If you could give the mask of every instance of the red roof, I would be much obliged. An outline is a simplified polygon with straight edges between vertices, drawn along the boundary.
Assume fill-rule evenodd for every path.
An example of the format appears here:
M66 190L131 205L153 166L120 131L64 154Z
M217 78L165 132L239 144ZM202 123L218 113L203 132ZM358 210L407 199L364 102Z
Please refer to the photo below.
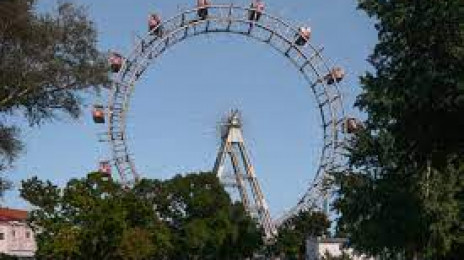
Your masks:
M0 208L0 220L11 220L24 221L27 219L28 213L27 211L14 209L4 208Z

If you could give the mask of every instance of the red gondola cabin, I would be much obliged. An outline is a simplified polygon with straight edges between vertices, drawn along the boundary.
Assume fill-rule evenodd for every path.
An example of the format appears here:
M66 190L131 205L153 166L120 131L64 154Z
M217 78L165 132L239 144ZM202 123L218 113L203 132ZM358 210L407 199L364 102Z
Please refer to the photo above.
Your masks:
M105 114L104 107L101 105L94 105L92 112L93 121L98 124L104 124L105 122Z

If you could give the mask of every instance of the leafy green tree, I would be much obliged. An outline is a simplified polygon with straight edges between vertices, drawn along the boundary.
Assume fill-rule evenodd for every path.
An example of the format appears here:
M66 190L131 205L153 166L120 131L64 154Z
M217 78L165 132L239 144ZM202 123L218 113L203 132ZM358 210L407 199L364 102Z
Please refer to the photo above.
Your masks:
M241 204L233 203L215 175L210 173L179 175L167 181L151 180L143 180L132 188L125 188L98 173L93 173L82 179L69 181L65 188L60 188L50 182L33 178L22 183L21 196L36 208L31 212L29 222L31 226L37 233L38 250L37 259L227 259L243 259L251 256L262 247L262 234L254 220L247 216Z
M279 255L283 255L287 259L298 259L305 254L306 239L310 237L314 237L327 236L330 225L330 222L324 213L309 210L307 211L303 211L286 221L279 230L279 234L277 238L277 242L274 246L274 254Z
M229 218L231 223L230 227L227 231L226 238L220 252L221 259L237 259L252 258L253 255L260 252L263 246L262 242L263 236L263 230L257 229L257 223L247 215L241 203L234 203L230 209Z
M151 199L160 217L166 221L172 232L174 248L169 259L242 259L252 256L262 245L262 232L257 228L257 224L251 218L246 215L242 205L233 203L216 176L210 173L203 173L199 174L189 174L185 176L178 175L171 179L163 182L155 180L143 180L136 188L138 196Z
M36 255L40 259L144 259L157 256L161 258L165 252L165 248L171 248L169 230L157 216L150 202L137 196L131 190L127 190L111 180L104 177L99 173L92 173L85 179L69 181L65 188L59 188L48 181L46 182L33 178L22 183L21 196L37 208L30 213L30 224L37 233L38 250Z
M334 205L340 212L339 229L348 236L356 249L369 254L392 258L401 255L407 259L452 259L464 244L464 135L464 40L464 10L461 0L437 1L359 0L359 8L376 19L379 41L369 59L375 71L360 78L363 90L355 105L368 115L364 129L353 137L350 149L350 174L342 173L337 175L340 198Z
M124 259L136 260L141 259L148 259L155 254L156 248L151 238L151 234L147 231L143 229L137 227L124 230L122 235L118 254Z
M9 118L25 118L32 127L61 117L65 114L77 119L81 111L82 93L89 89L101 87L108 83L108 76L105 56L96 49L97 34L93 24L88 18L84 9L65 2L58 4L56 12L52 13L39 14L36 10L36 0L1 0L0 5L0 114L3 118L0 122L0 171L9 166L22 150L23 146L20 138L19 127L13 124ZM2 184L0 188L7 188Z

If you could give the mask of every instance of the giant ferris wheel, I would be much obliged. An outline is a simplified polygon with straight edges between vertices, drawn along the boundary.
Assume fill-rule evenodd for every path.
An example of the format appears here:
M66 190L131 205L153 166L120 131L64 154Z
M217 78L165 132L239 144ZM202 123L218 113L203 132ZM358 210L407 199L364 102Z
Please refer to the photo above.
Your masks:
M343 153L345 137L360 127L358 120L345 116L342 96L339 89L345 73L341 68L329 65L322 55L323 49L314 47L311 43L311 29L307 27L300 27L293 25L278 17L264 11L264 2L254 1L250 7L237 6L232 4L211 4L207 1L200 1L198 6L181 12L168 19L163 19L157 14L149 14L147 34L136 44L131 52L125 56L114 52L110 58L111 70L113 74L112 84L107 105L95 105L93 112L94 122L107 125L106 138L110 146L111 159L100 162L100 171L108 173L112 167L118 172L122 185L133 185L140 177L137 171L134 156L131 154L126 130L127 114L130 108L130 101L139 79L150 65L155 66L158 58L176 44L188 39L204 35L229 34L264 43L272 49L282 54L283 58L289 60L304 79L309 92L313 94L320 116L320 125L323 129L321 138L323 145L315 176L304 194L286 214L274 222L279 226L289 217L307 208L323 208L330 190L330 182L329 173L343 168L345 164Z

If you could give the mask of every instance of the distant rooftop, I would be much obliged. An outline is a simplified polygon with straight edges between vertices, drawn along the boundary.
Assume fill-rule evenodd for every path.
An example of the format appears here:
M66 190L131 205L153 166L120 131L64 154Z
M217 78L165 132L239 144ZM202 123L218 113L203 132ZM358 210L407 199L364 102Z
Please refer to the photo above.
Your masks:
M24 221L27 219L28 213L28 212L24 210L5 208L0 208L0 221Z

